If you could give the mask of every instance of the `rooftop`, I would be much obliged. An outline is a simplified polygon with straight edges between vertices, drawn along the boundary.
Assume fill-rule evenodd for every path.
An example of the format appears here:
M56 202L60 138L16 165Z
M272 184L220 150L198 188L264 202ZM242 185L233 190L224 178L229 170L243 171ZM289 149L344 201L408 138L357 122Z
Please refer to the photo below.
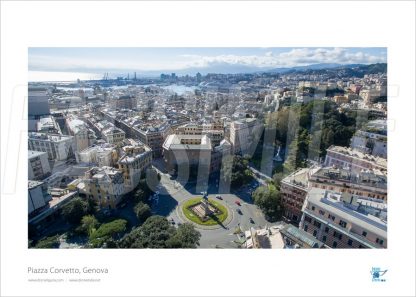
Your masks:
M383 203L367 198L344 193L343 195L335 192L316 188L314 188L309 191L307 198L309 203L311 203L329 212L346 221L370 231L382 237L386 238L387 226L387 204Z
M37 132L29 132L28 135L29 139L37 140L41 140L48 141L57 142L66 140L74 138L72 137L74 136L67 135L53 134Z
M211 142L210 138L206 135L186 135L170 134L166 139L163 145L163 148L167 150L176 149L183 149L204 150L210 150L212 149ZM199 143L197 144L188 144L185 142L189 141L192 141L194 140Z
M29 190L37 187L45 183L41 181L29 180L28 181L28 188Z
M381 167L383 167L387 169L387 159L382 158L367 154L354 149L348 148L350 147L346 147L331 145L327 150L327 152L333 152L346 155L355 158L362 160L367 160L365 161L371 162Z
M356 184L369 186L387 190L387 177L386 173L376 169L370 170L363 170L359 173L355 173L350 170L341 168L328 167L324 167L315 171L311 176L312 178L321 179L325 179L336 180L347 183L352 183Z
M36 151L29 150L28 153L28 159L30 159L44 155L48 154L46 152Z
M281 181L284 183L289 184L295 186L296 186L302 189L307 189L308 185L309 174L311 170L311 168L301 168L287 176Z

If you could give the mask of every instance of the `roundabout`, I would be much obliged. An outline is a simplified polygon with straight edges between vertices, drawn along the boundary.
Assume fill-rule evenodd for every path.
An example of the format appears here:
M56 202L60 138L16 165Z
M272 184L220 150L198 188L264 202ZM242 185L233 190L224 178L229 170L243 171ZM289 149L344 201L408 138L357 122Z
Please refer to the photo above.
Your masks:
M205 229L212 229L225 228L231 222L233 215L231 210L225 205L216 200L209 198L205 199L201 197L196 198L191 198L184 201L180 204L178 208L180 216L186 221L192 223L196 228Z

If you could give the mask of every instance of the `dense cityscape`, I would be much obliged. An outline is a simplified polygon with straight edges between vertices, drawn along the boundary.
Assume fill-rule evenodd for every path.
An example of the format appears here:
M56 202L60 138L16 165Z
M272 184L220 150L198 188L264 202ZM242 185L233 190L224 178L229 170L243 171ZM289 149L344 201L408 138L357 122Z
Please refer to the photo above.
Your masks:
M162 73L156 77L143 77L134 72L114 77L106 71L101 79L54 82L30 82L28 88L28 218L29 248L316 248L387 248L387 63L376 64L324 65L232 74L217 73L191 74Z

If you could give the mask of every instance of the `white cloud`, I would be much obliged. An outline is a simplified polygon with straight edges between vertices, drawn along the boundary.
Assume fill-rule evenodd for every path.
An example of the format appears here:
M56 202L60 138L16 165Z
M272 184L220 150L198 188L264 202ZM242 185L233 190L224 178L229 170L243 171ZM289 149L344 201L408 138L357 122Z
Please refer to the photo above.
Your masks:
M266 52L263 56L253 55L244 56L236 55L225 55L209 56L189 55L183 56L189 58L189 67L207 67L213 64L225 63L226 64L237 64L262 68L283 67L303 66L312 64L325 63L355 64L361 63L365 64L381 62L386 62L386 55L381 55L377 56L362 52L351 52L344 48L335 48L331 49L319 48L313 49L307 48L291 49L290 51L277 54L273 54L272 52Z
M385 62L387 58L385 52L375 55L370 54L362 51L352 51L345 48L295 48L286 52L276 53L268 51L261 55L217 55L213 56L205 55L181 55L168 61L161 61L156 58L149 60L138 60L130 61L99 58L93 59L62 57L56 57L33 55L29 57L29 70L52 71L74 71L91 72L98 71L102 72L115 70L157 71L183 70L189 68L196 68L214 66L218 66L222 64L268 69L272 68L285 67L301 66L320 63L331 63L350 64L361 63L366 64L370 63Z

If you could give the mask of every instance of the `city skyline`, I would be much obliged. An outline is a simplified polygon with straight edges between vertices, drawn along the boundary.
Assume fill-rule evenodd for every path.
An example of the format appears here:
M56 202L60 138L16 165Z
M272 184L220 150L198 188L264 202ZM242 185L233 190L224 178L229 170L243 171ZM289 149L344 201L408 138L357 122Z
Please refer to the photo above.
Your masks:
M383 63L387 62L387 49L377 47L369 48L330 48L324 47L320 48L314 47L301 48L295 47L283 47L281 48L29 48L28 52L29 64L29 81L51 81L101 78L104 73L109 73L110 78L136 72L139 77L148 76L157 76L164 72L175 72L180 75L194 75L198 72L203 74L210 73L238 73L262 71L320 64L338 64L342 65Z

